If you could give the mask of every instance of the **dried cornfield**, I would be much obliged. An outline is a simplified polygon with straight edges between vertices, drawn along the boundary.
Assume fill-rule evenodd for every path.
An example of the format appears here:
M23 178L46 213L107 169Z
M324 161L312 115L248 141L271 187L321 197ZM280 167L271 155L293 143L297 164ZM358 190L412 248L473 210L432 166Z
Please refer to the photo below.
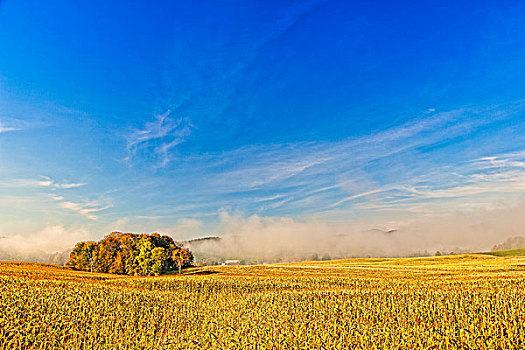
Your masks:
M491 257L480 255L462 255L450 257L410 259L357 259L309 263L254 266L229 266L195 269L183 276L129 277L81 272L49 265L21 263L0 263L0 349L438 349L525 349L525 261L518 257Z

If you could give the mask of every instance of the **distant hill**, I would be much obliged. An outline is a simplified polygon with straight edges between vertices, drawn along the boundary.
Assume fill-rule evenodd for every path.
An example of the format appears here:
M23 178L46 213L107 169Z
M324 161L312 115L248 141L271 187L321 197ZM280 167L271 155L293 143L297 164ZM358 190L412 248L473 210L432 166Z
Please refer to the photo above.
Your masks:
M375 228L365 231L366 232L371 232L385 234L392 234L398 231L397 229L384 230Z
M503 250L497 251L485 252L479 253L482 254L502 257L519 256L525 256L525 248L522 248L518 249Z
M210 237L205 237L193 239L186 241L180 242L186 245L198 245L204 243L213 242L217 242L221 240L221 238L217 236L208 236Z

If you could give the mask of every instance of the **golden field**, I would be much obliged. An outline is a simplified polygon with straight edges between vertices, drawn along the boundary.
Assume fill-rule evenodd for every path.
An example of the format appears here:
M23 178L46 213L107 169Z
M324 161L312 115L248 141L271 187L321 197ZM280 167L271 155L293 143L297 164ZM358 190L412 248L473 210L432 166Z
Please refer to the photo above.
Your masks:
M525 349L525 258L481 255L458 255L444 257L399 259L358 259L255 266L225 266L189 269L183 276L133 277L80 272L52 265L0 262L0 349Z

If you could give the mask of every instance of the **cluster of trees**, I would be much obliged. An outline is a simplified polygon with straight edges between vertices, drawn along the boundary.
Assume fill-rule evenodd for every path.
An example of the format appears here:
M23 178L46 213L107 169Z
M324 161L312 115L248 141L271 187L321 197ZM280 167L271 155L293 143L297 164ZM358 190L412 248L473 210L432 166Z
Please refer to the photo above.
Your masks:
M141 234L114 232L98 242L81 242L77 243L70 255L70 259L67 265L79 270L108 273L142 276L157 275L170 271L177 270L180 274L183 267L191 266L193 261L192 253L175 242L171 237L157 233L149 234Z

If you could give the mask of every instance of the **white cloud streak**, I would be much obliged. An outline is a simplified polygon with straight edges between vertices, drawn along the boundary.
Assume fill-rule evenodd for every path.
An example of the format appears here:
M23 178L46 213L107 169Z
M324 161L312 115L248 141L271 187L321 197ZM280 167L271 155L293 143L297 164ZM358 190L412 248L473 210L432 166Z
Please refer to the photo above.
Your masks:
M3 133L22 130L21 124L22 124L20 120L12 119L0 118L0 134Z
M5 125L0 124L0 133L5 133L7 132L19 130L18 128L3 126Z
M0 186L4 187L19 188L36 188L41 187L55 189L69 189L81 187L86 185L86 183L67 183L69 182L62 183L58 183L53 180L47 176L41 176L40 179L19 179L5 180Z
M209 167L226 168L215 175L210 184L214 189L228 193L264 189L272 189L276 191L292 186L299 186L303 195L344 189L344 181L334 182L334 176L355 172L374 163L382 162L408 152L452 138L469 134L473 130L513 114L516 107L507 107L507 113L500 113L496 108L476 109L462 109L434 114L369 136L348 139L340 142L329 142L321 143L307 142L291 144L246 147L216 155L206 155ZM359 198L364 193L375 190L374 183L366 179L360 183L366 183L366 187L352 191L346 196L335 201L345 202L354 198ZM294 196L299 200L304 196ZM386 167L385 174L391 170ZM348 186L352 180L346 180Z
M471 202L473 206L496 196L505 198L524 191L521 165L525 162L525 154L490 154L491 148L462 150L438 161L433 161L437 151L443 157L451 152L452 147L445 149L440 145L455 144L457 139L468 139L480 130L493 127L493 123L504 124L506 119L515 117L523 108L520 102L506 105L477 108L465 108L437 113L426 113L410 122L366 136L349 138L338 142L303 142L286 144L254 145L214 154L188 155L179 159L180 170L195 174L194 178L183 180L189 185L194 184L191 200L213 202L229 210L266 215L289 215L293 217L306 217L313 215L332 218L365 215L390 215L394 212L421 213L435 212L456 205L463 211ZM468 154L474 155L474 160L469 160Z
M525 154L517 153L510 153L477 159L456 165L454 173L449 173L448 167L436 169L432 172L403 183L394 183L379 189L354 195L334 203L329 207L334 207L346 202L365 197L369 197L366 201L355 204L354 208L361 210L407 210L421 213L426 210L437 211L441 205L441 210L447 210L456 205L464 210L470 206L475 209L479 206L480 195L484 197L525 194L525 162L521 160ZM373 196L380 193L380 196Z
M190 135L193 125L185 118L174 119L170 117L171 112L168 110L166 113L156 116L154 121L145 123L144 128L139 130L135 130L127 136L127 150L128 154L125 160L129 164L136 155L138 150L145 149L154 152L159 159L159 166L164 167L172 160L171 155L172 149L184 141L186 137Z
M98 220L96 213L110 208L114 205L110 204L103 204L96 202L88 202L80 203L68 201L63 201L59 203L59 207L66 209L76 212L81 215L82 215L91 220Z

